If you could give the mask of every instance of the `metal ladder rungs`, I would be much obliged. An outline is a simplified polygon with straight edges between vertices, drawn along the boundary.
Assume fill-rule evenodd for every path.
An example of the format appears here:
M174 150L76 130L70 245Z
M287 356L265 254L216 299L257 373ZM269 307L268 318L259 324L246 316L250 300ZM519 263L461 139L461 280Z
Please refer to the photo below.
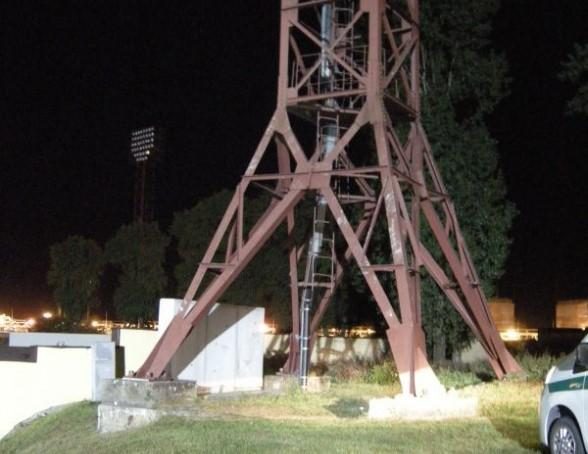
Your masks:
M330 282L299 282L298 286L302 288L332 288L333 284Z

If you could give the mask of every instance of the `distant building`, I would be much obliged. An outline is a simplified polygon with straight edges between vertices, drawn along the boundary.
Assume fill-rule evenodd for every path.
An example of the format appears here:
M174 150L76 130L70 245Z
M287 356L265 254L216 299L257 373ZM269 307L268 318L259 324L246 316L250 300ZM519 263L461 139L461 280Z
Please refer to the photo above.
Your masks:
M586 329L588 326L588 299L576 299L574 300L570 300L558 301L556 304L556 328L567 328Z
M515 307L513 301L507 298L491 298L488 304L492 318L499 332L515 329L516 325L515 312Z

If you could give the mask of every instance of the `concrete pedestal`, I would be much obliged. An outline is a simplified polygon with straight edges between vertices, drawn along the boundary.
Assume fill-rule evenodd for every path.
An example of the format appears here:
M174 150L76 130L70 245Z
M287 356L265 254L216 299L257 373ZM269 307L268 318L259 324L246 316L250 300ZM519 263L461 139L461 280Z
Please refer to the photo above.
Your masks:
M182 402L187 403L197 396L196 383L188 381L150 381L142 379L125 378L111 381L103 387L101 394L102 403L98 407L98 421L97 430L101 433L120 431L149 424L166 415L183 415ZM193 407L190 413L194 412Z
M291 375L269 375L264 377L264 391L272 392L285 392L300 388L298 377ZM329 391L331 382L330 377L322 377L312 376L308 378L306 391L313 393Z
M472 397L462 397L452 392L447 393L422 397L416 397L409 395L399 395L393 398L385 398L371 399L369 403L368 419L376 419L415 420L438 420L445 419L474 417L478 415L478 402L476 398Z

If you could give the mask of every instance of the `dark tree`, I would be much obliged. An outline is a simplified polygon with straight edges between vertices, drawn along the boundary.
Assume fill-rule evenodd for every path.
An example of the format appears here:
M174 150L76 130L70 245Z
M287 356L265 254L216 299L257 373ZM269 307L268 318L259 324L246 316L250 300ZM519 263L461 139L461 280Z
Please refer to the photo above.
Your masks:
M506 198L506 187L499 165L496 144L485 125L485 117L494 110L497 104L507 93L507 70L504 58L493 51L489 39L492 19L500 3L496 0L440 0L433 2L424 2L422 6L423 54L422 88L423 92L423 122L431 143L432 149L446 184L456 206L459 221L487 296L493 296L498 278L502 275L510 244L509 232L516 212L514 207ZM465 346L471 337L469 331L459 316L429 277L424 281L423 296L423 319L429 347L436 351L436 357L445 356L445 347L454 350ZM429 231L423 231L424 242L435 251Z
M181 261L175 268L175 277L177 284L177 296L183 296L194 274L199 263L202 259L209 243L224 213L232 195L229 191L223 190L199 201L194 207L174 214L174 219L170 231L171 235L177 240L177 250Z
M96 294L98 289L103 268L103 259L101 249L95 241L78 236L70 236L62 242L51 246L50 251L50 267L47 279L49 284L54 290L54 297L58 307L59 316L75 322L80 321L89 310L97 305L97 299Z
M220 301L228 303L266 307L266 318L277 323L280 328L285 329L290 325L290 295L286 238L285 228L280 228L229 288ZM171 229L171 234L177 239L178 251L181 261L176 267L175 276L178 283L178 296L183 296L198 266L231 198L232 192L222 191L198 202L193 208L176 214ZM251 228L254 221L259 218L268 203L267 197L248 197L245 202L244 228L246 232ZM220 249L216 261L224 261L224 250ZM201 288L205 287L206 281Z
M588 44L580 45L576 43L574 50L563 64L563 69L560 73L560 78L565 81L569 82L578 88L574 97L568 102L568 112L588 115Z
M145 320L151 320L156 316L157 302L162 296L167 284L167 279L164 269L165 253L170 239L160 231L157 223L148 223L142 224L136 223L121 227L112 239L108 241L105 247L106 259L119 270L119 284L115 291L113 301L118 317L128 321Z

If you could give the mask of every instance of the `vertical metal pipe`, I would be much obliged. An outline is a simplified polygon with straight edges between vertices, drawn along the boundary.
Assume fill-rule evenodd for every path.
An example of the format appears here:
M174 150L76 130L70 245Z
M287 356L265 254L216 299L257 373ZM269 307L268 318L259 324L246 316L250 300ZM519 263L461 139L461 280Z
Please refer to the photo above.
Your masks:
M304 390L307 386L311 352L309 351L310 339L309 327L310 323L310 313L314 298L314 276L318 262L318 257L323 246L323 242L327 203L323 196L319 195L316 200L313 233L309 243L305 276L305 285L301 296L300 313L299 358L299 383ZM321 90L334 90L334 74L332 60L326 50L334 40L334 16L335 12L333 4L324 4L321 8L321 41L322 45L320 67L320 82ZM317 121L318 132L317 136L321 149L321 159L325 158L334 149L339 136L337 123L335 119L327 119L323 126ZM329 107L335 107L337 102L333 99L327 99L324 104Z
M326 51L326 47L330 46L330 45L333 40L333 5L329 3L322 5L321 12L321 39L322 47L321 51L320 74L322 81L330 81L332 74L332 63Z

